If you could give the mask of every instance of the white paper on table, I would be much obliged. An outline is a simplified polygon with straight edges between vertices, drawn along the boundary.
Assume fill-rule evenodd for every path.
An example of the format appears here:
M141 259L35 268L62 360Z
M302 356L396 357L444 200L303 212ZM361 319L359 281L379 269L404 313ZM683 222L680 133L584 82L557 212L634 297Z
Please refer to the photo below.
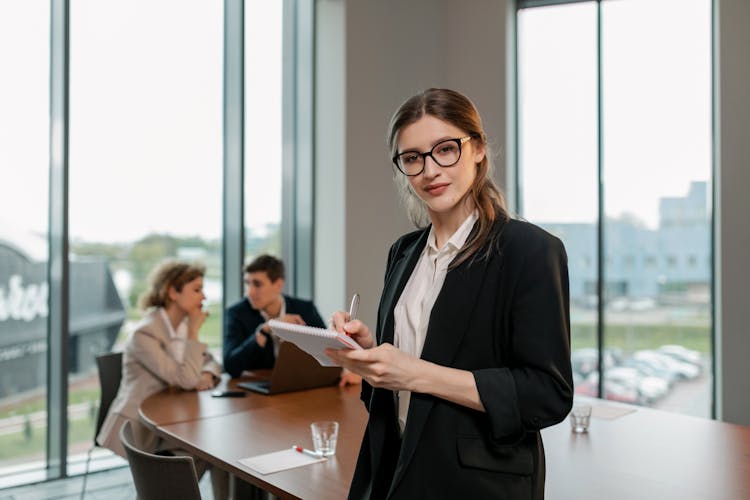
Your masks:
M591 417L608 420L612 420L636 411L636 408L629 408L611 405L593 405Z
M302 453L290 448L290 449L283 450L241 459L238 461L242 464L264 475L284 470L326 461L326 457L315 457Z

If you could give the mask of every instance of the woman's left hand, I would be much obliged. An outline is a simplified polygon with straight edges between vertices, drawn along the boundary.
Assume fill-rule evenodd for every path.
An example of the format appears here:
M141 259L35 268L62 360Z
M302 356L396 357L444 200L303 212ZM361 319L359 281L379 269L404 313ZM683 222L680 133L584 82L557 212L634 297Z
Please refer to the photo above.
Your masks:
M214 387L214 382L213 375L208 372L202 372L199 380L196 386L196 390L201 391L210 389Z
M386 343L366 350L334 349L327 349L326 354L332 359L348 370L360 375L373 387L395 390L404 390L415 391L417 376L419 372L419 366L423 361L399 350L391 344Z
M361 376L346 369L343 369L341 375L339 383L339 387L345 387L349 385L357 385L361 384L362 378Z

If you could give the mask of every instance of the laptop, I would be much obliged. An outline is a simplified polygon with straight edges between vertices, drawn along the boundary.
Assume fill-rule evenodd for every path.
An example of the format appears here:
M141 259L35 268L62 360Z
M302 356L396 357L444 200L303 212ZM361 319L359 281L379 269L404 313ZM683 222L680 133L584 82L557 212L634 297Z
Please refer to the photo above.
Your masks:
M287 341L280 344L274 367L270 379L265 380L241 382L236 385L241 388L270 395L279 393L296 391L332 385L338 381L341 371L341 367L323 367L312 357L292 343Z

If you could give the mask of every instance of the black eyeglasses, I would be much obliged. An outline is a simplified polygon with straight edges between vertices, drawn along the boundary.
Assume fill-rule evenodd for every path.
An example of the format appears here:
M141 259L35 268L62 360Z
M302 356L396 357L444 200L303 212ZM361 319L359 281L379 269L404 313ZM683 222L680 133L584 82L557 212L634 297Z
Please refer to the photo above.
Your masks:
M391 159L401 173L407 176L416 176L424 172L426 157L430 156L436 164L442 167L450 167L455 165L460 160L462 148L462 145L473 137L470 135L461 138L449 139L436 144L430 151L422 153L415 151L408 151L396 155Z

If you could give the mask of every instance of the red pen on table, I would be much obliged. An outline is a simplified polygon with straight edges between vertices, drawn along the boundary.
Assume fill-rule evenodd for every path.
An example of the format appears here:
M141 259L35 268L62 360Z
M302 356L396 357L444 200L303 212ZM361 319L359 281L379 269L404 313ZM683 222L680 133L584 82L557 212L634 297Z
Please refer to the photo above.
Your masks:
M303 448L303 447L295 445L294 446L293 444L292 449L300 453L301 453L314 457L318 458L322 458L321 454L311 450Z

